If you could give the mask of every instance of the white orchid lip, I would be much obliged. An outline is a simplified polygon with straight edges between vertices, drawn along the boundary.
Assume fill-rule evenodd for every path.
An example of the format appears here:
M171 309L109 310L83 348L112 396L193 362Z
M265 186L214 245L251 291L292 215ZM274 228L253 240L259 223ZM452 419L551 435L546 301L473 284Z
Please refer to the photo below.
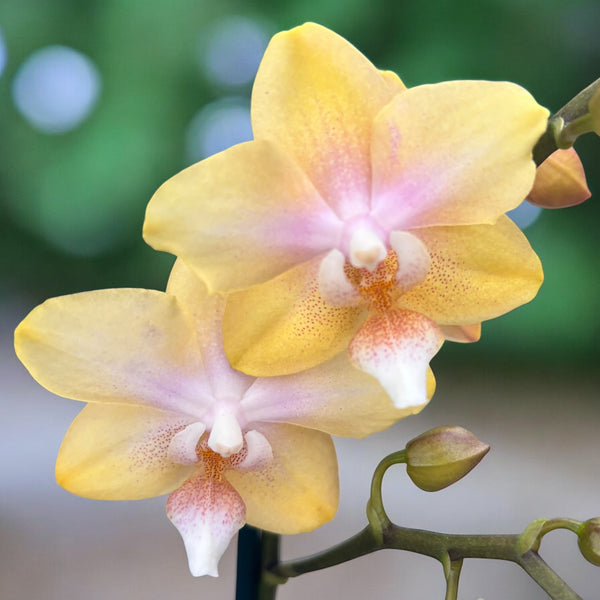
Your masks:
M388 311L383 315L371 314L359 329L349 346L350 359L357 367L377 378L398 409L408 410L411 415L417 412L428 402L427 382L428 364L443 344L444 336L435 323L425 316L415 312L398 308Z
M196 475L187 480L183 485L171 493L167 501L167 515L182 537L188 558L190 572L194 576L218 576L218 563L234 535L245 523L246 509L242 498L228 482Z

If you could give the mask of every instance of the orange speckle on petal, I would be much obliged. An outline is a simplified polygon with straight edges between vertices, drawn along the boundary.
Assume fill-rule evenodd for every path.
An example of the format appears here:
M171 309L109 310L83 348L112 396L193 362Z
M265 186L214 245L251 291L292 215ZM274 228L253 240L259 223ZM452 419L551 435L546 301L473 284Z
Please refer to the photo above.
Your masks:
M221 481L224 473L227 467L227 460L217 453L208 447L206 436L204 436L198 443L196 450L200 463L203 467L204 471L204 478Z
M385 259L381 261L374 271L370 271L366 268L356 268L347 262L344 267L345 274L348 279L360 292L363 296L369 308L379 313L387 312L392 306L395 299L399 293L395 279L398 268L398 258L394 250L389 250Z

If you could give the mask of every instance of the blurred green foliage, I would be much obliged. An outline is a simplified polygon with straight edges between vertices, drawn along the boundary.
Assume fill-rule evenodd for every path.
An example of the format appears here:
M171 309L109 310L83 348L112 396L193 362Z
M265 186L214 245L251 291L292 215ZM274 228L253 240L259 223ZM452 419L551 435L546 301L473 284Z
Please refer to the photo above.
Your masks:
M555 110L600 74L599 4L594 0L435 0L286 0L223 1L193 0L1 0L0 26L7 52L7 64L0 76L0 242L3 298L27 297L32 306L50 296L103 287L136 286L162 288L173 259L146 246L140 236L145 206L153 192L165 180L186 165L184 149L187 126L200 108L226 93L200 69L197 56L203 38L226 16L241 15L265 22L269 34L311 20L328 26L351 41L379 67L396 70L409 86L455 78L480 78L516 81L531 91L539 102ZM545 265L546 281L535 302L484 326L484 341L469 347L448 344L444 360L473 360L492 357L499 361L596 361L600 353L600 274L597 264L598 201L594 199L579 207L545 214L526 232ZM62 135L48 135L37 131L16 111L10 86L19 67L33 51L51 43L75 47L94 62L102 78L102 89L96 109L80 126ZM600 139L587 139L577 146L585 166L591 191L600 196ZM249 96L250 86L235 93Z

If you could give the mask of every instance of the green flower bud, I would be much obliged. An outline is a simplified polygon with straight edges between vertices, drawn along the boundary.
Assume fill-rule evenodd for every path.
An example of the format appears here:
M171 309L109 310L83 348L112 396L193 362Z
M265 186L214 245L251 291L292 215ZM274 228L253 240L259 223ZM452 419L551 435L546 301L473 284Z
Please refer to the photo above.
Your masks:
M476 466L489 450L490 446L482 442L473 434L462 427L454 426L442 426L428 431L408 442L406 450L407 473L414 483L420 488L426 491L438 491L454 483L463 477Z
M600 517L596 517L582 523L581 527L578 531L578 542L579 548L583 556L591 563L597 566L600 566Z

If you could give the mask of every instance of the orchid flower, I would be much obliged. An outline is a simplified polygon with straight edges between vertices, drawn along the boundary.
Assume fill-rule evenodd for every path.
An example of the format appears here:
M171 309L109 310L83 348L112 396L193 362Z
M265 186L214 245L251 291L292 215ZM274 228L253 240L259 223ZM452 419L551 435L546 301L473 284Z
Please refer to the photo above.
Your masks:
M428 364L445 339L472 341L479 337L480 322L503 314L535 297L542 280L541 264L523 235L504 213L520 204L531 190L536 172L531 150L546 128L548 113L523 88L507 82L455 81L406 89L396 74L377 70L356 48L326 28L309 23L273 37L258 71L252 94L252 119L254 140L228 149L180 172L160 187L148 205L144 230L145 238L154 248L171 252L186 261L214 291L230 292L224 319L224 339L227 355L236 368L254 375L279 375L315 366L347 347L353 364L378 378L397 407L421 407L425 399Z
M295 375L258 379L232 369L224 354L221 337L222 296L208 295L205 287L183 263L176 262L166 293L139 289L102 290L51 299L32 311L15 331L15 345L18 356L38 382L54 393L89 403L75 419L62 444L56 464L57 482L70 492L99 500L133 500L169 493L166 512L183 537L193 575L217 575L217 562L237 530L246 522L279 533L296 533L311 530L332 518L338 503L337 463L330 435L361 437L389 426L409 412L392 408L377 381L353 368L343 354L312 370ZM430 377L429 395L433 394L433 381Z

